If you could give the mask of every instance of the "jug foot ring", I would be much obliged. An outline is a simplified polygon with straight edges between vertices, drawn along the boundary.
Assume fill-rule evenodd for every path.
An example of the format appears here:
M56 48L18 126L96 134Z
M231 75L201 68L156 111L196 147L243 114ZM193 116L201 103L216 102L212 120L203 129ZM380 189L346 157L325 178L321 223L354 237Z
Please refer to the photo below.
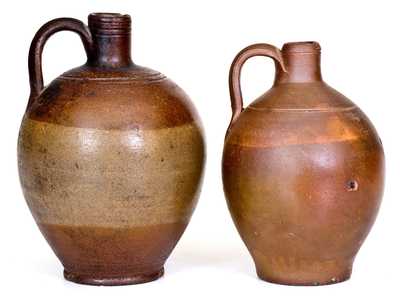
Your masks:
M120 277L116 276L109 277L105 276L99 276L87 274L82 274L71 272L64 270L64 278L69 281L76 283L89 285L106 286L115 286L124 285L139 284L148 282L156 280L161 277L164 273L164 268L162 268L155 272L150 273L146 274L140 274L124 275Z

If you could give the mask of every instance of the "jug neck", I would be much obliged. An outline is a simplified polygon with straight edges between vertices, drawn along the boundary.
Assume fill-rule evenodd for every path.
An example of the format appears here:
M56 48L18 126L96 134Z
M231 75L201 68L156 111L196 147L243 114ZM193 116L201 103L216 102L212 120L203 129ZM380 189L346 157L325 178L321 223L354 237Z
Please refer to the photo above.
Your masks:
M282 49L282 55L286 69L286 73L278 69L275 80L275 84L286 83L306 83L322 81L320 62L320 45L316 42L295 42L293 43L286 43Z
M94 13L89 15L89 29L92 35L93 41L93 45L92 52L88 60L88 64L95 67L118 68L131 66L133 63L131 59L131 19L129 15L125 15L114 13Z

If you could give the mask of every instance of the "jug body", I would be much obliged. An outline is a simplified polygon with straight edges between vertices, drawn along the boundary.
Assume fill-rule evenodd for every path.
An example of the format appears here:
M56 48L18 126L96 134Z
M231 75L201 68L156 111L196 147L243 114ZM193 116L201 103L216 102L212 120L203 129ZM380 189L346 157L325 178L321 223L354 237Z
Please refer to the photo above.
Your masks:
M40 229L64 267L64 278L75 282L98 285L114 285L140 283L156 279L162 275L165 262L184 231L196 205L201 183L205 156L205 145L200 120L194 107L185 92L159 72L134 64L130 57L130 16L117 14L90 14L88 27L75 19L57 19L43 26L32 43L30 54L31 98L21 126L18 147L19 172L22 186L27 203ZM88 58L87 64L64 73L43 89L40 60L44 43L51 34L63 29L77 32L83 40Z
M350 277L354 258L374 222L382 197L384 181L384 156L381 142L372 124L357 106L322 80L320 69L320 48L316 42L286 43L281 51L272 46L263 44L251 46L238 54L231 68L230 79L233 113L231 124L227 133L224 147L222 167L224 189L229 209L238 230L253 258L259 278L272 282L294 285L316 285L340 282ZM256 55L268 56L275 59L277 71L274 86L243 110L239 81L241 65L249 58Z

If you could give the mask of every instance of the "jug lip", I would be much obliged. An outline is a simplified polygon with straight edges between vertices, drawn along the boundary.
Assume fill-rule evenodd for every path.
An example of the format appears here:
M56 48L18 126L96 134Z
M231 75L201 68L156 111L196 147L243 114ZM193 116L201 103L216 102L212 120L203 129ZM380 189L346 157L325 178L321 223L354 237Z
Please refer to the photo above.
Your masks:
M126 14L115 13L99 12L89 14L88 19L89 28L93 31L97 33L103 33L108 34L106 33L117 34L130 33L131 27L131 19L130 15Z
M101 20L106 22L125 21L130 21L131 18L129 14L114 13L106 12L93 12L95 13L90 13L88 17L90 21L91 20Z
M283 53L284 52L295 53L318 53L322 50L318 42L314 41L301 41L299 42L293 42L285 43L282 48Z

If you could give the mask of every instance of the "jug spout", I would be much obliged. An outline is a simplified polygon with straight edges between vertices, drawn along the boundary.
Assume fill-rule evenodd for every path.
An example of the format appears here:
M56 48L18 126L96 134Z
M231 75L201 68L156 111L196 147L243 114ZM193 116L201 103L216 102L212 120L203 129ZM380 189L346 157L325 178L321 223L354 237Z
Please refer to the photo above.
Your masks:
M305 83L317 81L322 81L320 62L320 55L321 49L319 43L311 41L313 42L293 42L284 44L282 48L282 55L287 72L284 72L278 69L275 81L276 84L283 83Z
M88 61L89 65L99 67L117 68L129 66L133 64L131 58L131 20L130 16L116 13L93 13L89 15L88 20L89 28L93 38L93 46L91 56Z

